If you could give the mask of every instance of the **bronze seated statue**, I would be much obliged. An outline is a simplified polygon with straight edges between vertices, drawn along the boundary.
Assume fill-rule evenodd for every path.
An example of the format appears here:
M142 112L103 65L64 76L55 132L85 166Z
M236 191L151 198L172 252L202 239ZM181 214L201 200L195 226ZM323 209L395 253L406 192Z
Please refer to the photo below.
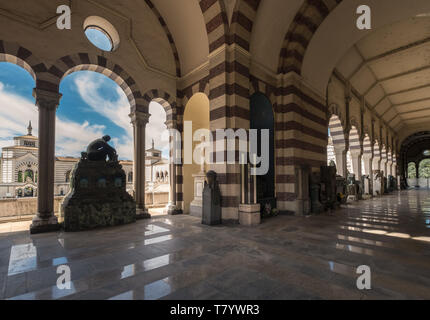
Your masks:
M109 161L118 161L118 156L116 150L107 143L111 140L110 136L106 135L100 139L94 140L96 141L91 142L87 148L86 154L83 155L83 159L85 157L91 161L106 161L106 157L108 157Z

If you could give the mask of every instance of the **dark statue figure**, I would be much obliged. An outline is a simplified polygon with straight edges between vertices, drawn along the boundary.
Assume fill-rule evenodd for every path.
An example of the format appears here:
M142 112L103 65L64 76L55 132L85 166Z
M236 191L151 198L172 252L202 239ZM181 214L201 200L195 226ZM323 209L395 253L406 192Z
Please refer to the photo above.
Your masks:
M314 214L318 214L324 211L324 208L320 201L321 199L321 185L322 187L320 174L316 172L314 172L309 176L310 182L310 190L311 208L311 212Z
M221 194L219 186L217 180L217 175L215 171L208 171L206 174L207 182L205 182L203 193L203 205L202 224L211 225L216 225L222 223L221 207Z
M108 157L109 161L118 161L118 156L116 150L107 143L111 140L110 136L106 135L100 139L98 139L90 143L88 147L87 146L86 158L91 161L106 161L106 157Z
M334 210L337 205L337 195L336 188L337 190L336 181L336 167L333 161L333 165L327 166L322 166L320 170L321 172L321 182L324 186L324 205L326 209L330 208Z

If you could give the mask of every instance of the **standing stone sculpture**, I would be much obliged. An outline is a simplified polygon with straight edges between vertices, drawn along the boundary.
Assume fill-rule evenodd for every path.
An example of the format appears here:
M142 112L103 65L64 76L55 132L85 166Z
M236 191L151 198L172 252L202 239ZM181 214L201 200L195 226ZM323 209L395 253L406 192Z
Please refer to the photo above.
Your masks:
M368 175L363 175L362 177L363 195L362 194L363 199L369 199L372 195L371 184L370 180L370 176Z
M374 180L373 185L373 190L374 196L379 196L383 194L383 172L379 170L374 170L373 173Z
M315 214L318 214L324 211L324 208L320 201L321 183L320 175L316 172L313 172L310 176L310 188L311 208L311 212Z
M358 187L355 178L355 174L348 174L348 183L347 188L348 200L354 201L358 201Z
M206 174L207 182L205 182L203 193L203 205L202 224L209 225L216 225L222 223L221 204L221 194L219 186L217 180L217 176L216 172L212 171L208 171Z
M107 143L110 139L109 135L91 142L87 149L87 152L83 152L81 159L75 166L71 173L70 192L65 198L61 206L60 213L60 218L63 222L65 231L79 231L131 223L136 221L136 204L133 198L126 190L126 175L119 162L116 150Z
M321 169L321 181L325 186L324 196L325 202L325 207L328 208L335 209L335 208L337 204L336 185L336 167L335 165L333 166L322 166Z

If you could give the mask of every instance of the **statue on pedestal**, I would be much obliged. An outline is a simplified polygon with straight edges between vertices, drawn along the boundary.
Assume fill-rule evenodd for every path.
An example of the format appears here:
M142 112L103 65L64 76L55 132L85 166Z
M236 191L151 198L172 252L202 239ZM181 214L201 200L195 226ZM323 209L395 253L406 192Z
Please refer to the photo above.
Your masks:
M361 180L362 180L361 182L363 190L362 193L364 198L368 199L372 194L370 178L369 175L363 175Z
M207 182L205 182L203 193L203 205L202 224L211 225L216 225L222 223L221 203L221 194L219 186L217 180L217 175L215 171L208 171L206 174Z
M81 160L76 164L71 174L70 184L71 188L69 193L65 198L61 206L60 213L60 218L64 223L64 227L65 231L77 231L93 229L101 227L112 226L136 222L136 204L133 198L126 190L126 175L119 162L117 153L115 149L107 144L110 139L109 135L92 142L88 147L86 152L82 152ZM105 161L108 157L109 161Z

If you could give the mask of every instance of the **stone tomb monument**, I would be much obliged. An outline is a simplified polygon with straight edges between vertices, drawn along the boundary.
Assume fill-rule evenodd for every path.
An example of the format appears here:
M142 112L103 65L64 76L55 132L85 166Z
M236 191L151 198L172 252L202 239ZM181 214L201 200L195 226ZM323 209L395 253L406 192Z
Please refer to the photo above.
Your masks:
M336 182L336 166L321 166L321 181L324 186L323 195L324 200L323 200L325 208L335 209L337 205Z
M374 170L373 173L374 180L373 183L373 195L375 196L379 196L383 194L383 172L379 170Z
M65 198L60 209L60 219L63 220L65 231L79 231L131 223L136 221L136 204L133 198L126 190L126 175L118 161L118 157L115 149L108 145L109 135L92 142L87 148L87 152L83 152L81 160L76 164L71 174L71 186L69 194Z
M216 172L212 171L208 171L206 174L207 180L204 187L203 192L203 203L202 224L209 225L216 225L222 223L221 204L221 194L219 186L217 180L217 176Z

